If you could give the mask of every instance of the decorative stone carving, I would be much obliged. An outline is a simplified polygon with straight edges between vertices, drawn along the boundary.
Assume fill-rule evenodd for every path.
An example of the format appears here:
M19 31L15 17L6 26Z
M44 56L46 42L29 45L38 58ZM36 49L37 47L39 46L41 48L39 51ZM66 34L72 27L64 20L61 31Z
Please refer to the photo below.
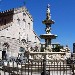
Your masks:
M62 47L64 48L59 50L62 52L70 52L70 50L68 46L64 47Z
M49 34L51 30L51 28L50 27L46 27L45 31L46 31L47 34Z
M46 48L45 52L52 52L52 46L50 45L49 44Z

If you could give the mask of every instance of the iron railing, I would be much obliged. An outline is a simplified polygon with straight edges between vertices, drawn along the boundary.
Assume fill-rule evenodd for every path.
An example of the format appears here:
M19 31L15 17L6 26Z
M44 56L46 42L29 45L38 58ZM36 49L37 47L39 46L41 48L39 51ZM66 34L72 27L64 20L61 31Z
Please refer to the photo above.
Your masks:
M1 60L0 65L0 75L75 75L74 73L75 67L73 66L75 66L73 62L73 60L68 59L70 60L65 60L64 57L65 53L61 52L58 52L58 54L55 52L47 52L49 53L45 52L35 52L29 53L30 52L26 53L23 60L16 58L18 59L13 59L9 60L5 59L7 60Z
M44 67L43 62L43 60L30 60L30 59L25 63L13 61L3 61L3 63L0 67L0 74L3 75L44 75L43 72ZM48 60L46 60L46 75L75 75L74 72L74 68L75 70L74 65L73 63L69 64L66 63L66 60L63 61L59 60L61 61L56 60L52 61Z

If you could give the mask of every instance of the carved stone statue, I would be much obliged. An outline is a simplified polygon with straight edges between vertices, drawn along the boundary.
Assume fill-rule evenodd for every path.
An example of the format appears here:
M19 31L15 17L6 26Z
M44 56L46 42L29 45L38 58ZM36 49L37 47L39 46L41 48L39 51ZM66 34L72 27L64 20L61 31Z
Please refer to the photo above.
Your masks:
M53 46L49 45L47 46L45 51L48 52L52 52L52 47Z
M50 5L48 3L46 15L48 17L45 19L50 20L51 16L50 15Z

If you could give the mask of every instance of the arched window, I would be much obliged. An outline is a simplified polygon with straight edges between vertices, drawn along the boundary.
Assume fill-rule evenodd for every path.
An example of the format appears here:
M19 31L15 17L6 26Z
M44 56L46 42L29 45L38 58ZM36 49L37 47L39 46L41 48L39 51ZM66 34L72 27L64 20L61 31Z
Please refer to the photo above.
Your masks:
M5 47L9 48L9 44L6 42L2 45Z
M24 14L23 12L23 16L26 16L25 12Z
M22 52L26 51L24 50L26 49L22 47L21 46L19 51Z
M8 51L9 49L9 45L6 41L2 46L3 46L3 51Z
M23 19L24 29L26 28L26 21L27 20Z
M24 39L20 40L23 42L21 43L26 43L26 40Z
M28 23L29 27L30 30L30 23Z

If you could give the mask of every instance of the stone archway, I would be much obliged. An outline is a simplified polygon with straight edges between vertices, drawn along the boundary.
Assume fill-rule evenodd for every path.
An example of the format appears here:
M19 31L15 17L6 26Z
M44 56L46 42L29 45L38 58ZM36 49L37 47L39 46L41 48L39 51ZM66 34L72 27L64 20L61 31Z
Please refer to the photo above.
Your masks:
M7 51L9 50L9 46L8 42L3 42L5 43L1 46L3 46L2 55L2 59L6 59L7 57Z

